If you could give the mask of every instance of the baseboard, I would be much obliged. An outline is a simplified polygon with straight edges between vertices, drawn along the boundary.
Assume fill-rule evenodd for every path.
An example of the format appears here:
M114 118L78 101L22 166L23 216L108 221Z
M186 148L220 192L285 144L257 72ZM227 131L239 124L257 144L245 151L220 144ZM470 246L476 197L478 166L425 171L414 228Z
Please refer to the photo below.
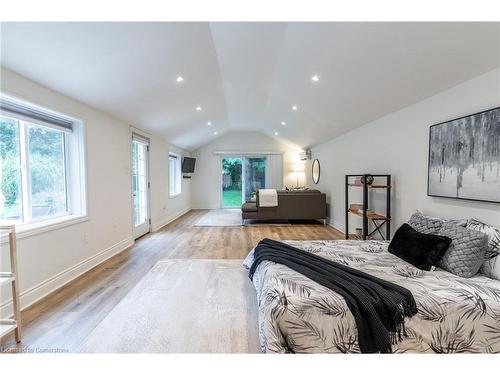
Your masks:
M335 224L331 218L327 218L327 222L328 226L329 226L338 231L342 233L343 234L345 234L345 232L341 229L340 228L337 224Z
M121 241L69 268L30 288L20 294L21 309L25 309L41 299L52 293L65 285L113 256L118 254L133 245L134 241L132 237L128 237ZM12 314L12 299L0 304L0 312L8 314Z
M221 207L217 205L218 206L200 206L192 207L193 210L199 210L216 209L220 209Z
M155 232L159 230L170 223L189 212L192 208L188 208L180 212L170 216L163 219L158 223L156 223L152 224L152 229L151 227L152 232Z

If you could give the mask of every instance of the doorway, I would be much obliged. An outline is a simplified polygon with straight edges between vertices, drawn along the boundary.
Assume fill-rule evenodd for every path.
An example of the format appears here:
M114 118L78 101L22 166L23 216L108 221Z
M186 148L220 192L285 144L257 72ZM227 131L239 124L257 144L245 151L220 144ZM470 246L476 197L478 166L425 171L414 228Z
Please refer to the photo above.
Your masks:
M240 207L244 202L252 200L258 190L267 186L266 172L267 168L267 158L264 156L241 156L236 157L222 157L222 187L221 208L231 208Z
M132 137L132 186L133 218L133 230L134 240L142 236L150 231L149 192L150 185L149 180L149 140L145 138L134 135Z

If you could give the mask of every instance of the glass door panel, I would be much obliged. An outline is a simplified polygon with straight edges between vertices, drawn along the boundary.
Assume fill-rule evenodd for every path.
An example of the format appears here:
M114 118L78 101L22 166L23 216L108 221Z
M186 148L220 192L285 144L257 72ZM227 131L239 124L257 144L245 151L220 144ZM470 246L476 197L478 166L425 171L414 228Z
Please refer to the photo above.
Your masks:
M251 200L251 199L258 190L266 188L266 157L244 157L244 177L245 175L243 186L244 184L244 197L245 201Z
M149 232L149 188L148 165L148 144L146 141L140 140L134 138L132 142L132 170L133 204L134 215L133 219L134 229L134 237L137 238Z
M222 208L237 207L241 207L243 202L242 197L242 158L235 157L237 158L222 158Z

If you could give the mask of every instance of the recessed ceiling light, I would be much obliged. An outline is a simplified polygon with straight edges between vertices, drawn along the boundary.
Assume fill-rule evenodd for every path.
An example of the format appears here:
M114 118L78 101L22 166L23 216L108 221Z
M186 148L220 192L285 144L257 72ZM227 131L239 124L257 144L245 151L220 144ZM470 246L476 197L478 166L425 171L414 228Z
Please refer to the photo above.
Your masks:
M178 76L176 79L177 84L178 83L182 83L184 80L182 76Z
M298 108L295 104L293 107L292 105L292 110L295 111L299 110L298 109Z
M284 122L283 120L281 123L282 126L285 126L286 124L285 120Z
M275 137L276 136L279 134L276 130L274 133Z
M219 133L216 131L214 131L213 134L216 135Z
M196 111L201 111L202 110L201 106L198 105L196 108Z
M311 78L312 81L315 82L319 82L319 76L317 75L313 75Z
M211 121L207 122L207 126L211 126L213 124L210 122Z

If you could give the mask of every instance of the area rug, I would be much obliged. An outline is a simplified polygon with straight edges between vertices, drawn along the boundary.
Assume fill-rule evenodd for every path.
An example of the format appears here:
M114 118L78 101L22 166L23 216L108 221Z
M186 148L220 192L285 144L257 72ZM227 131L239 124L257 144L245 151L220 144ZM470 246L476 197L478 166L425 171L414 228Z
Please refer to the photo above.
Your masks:
M205 213L194 225L197 226L242 226L241 209L212 209Z
M81 352L102 353L260 353L258 333L258 316L255 292L246 272L242 267L242 260L193 260L183 259L159 261L143 278L89 335L82 346Z

